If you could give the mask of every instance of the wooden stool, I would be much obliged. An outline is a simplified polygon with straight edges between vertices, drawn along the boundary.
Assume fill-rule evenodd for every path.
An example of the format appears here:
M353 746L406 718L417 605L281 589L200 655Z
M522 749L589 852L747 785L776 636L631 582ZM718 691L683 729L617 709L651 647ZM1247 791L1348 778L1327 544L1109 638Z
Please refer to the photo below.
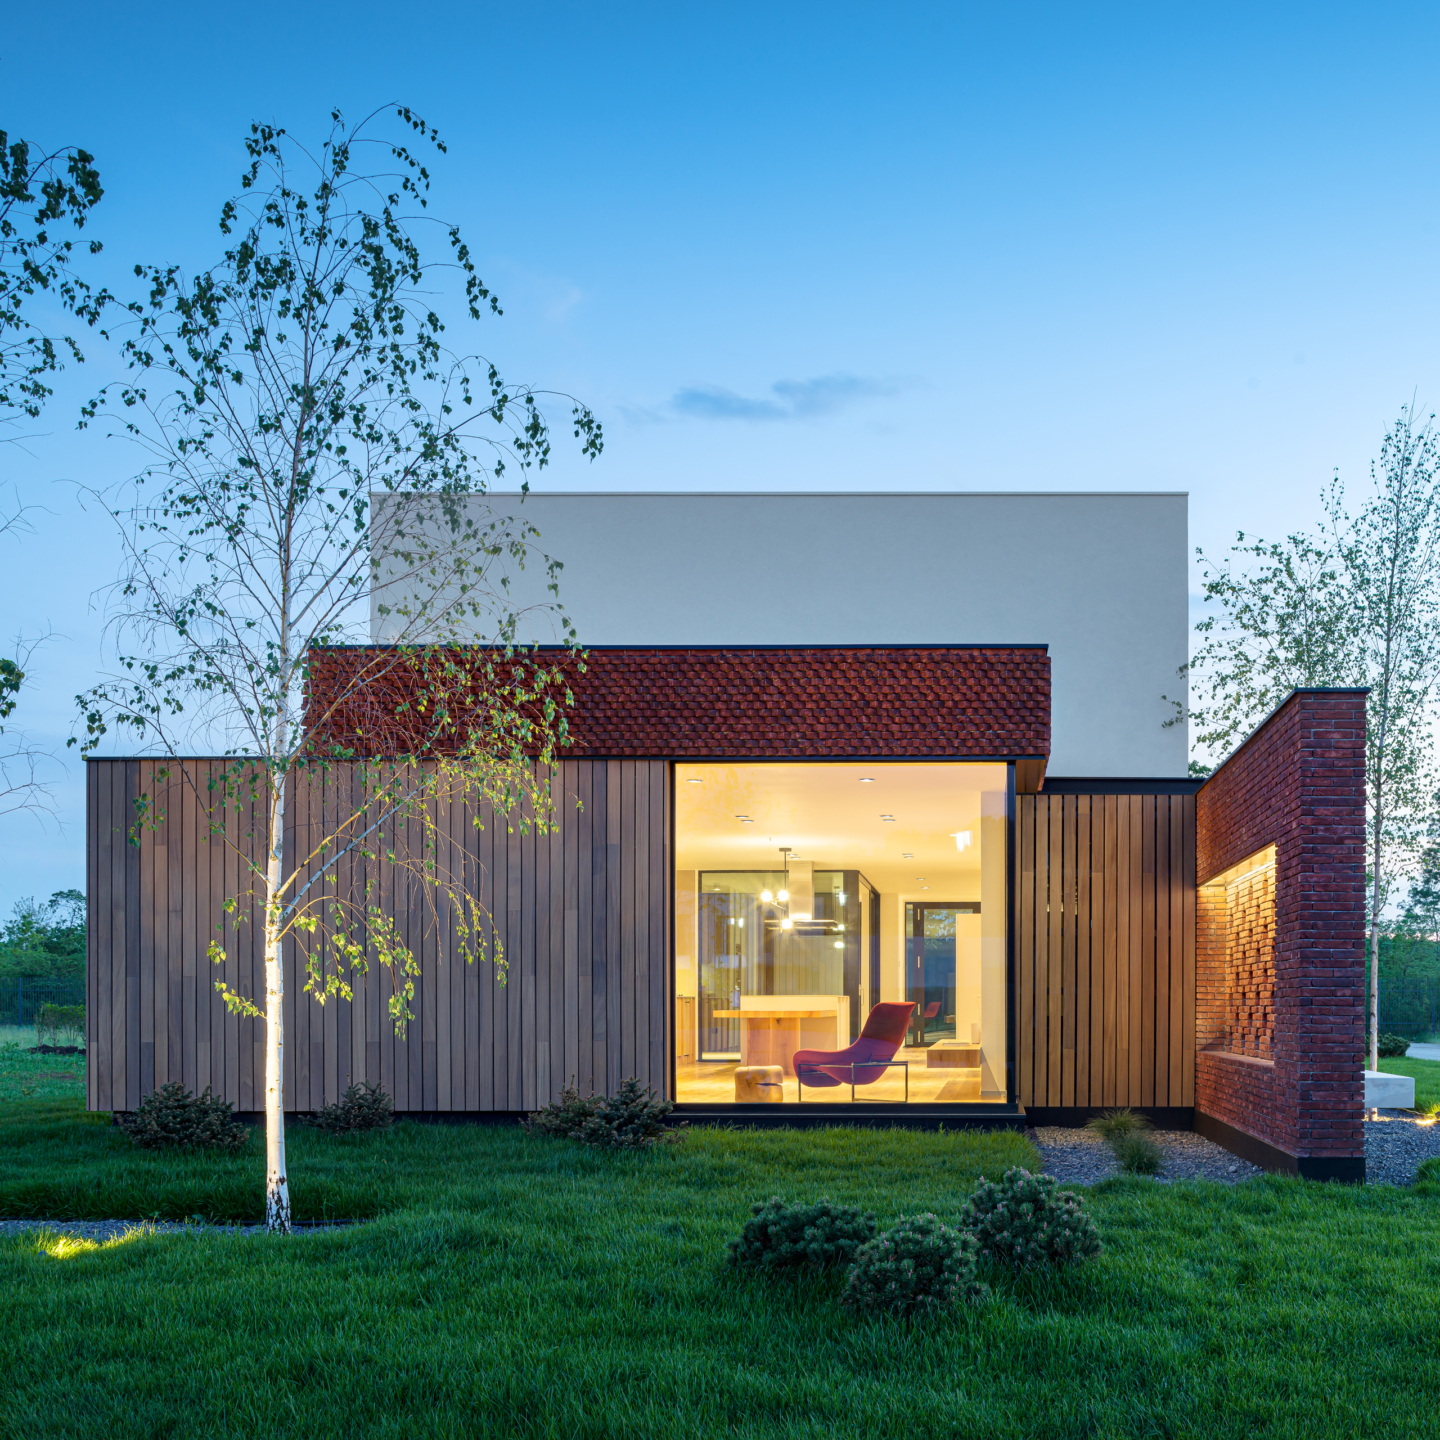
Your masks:
M782 1103L784 1072L780 1065L753 1065L736 1067L735 1076L735 1099L737 1103Z

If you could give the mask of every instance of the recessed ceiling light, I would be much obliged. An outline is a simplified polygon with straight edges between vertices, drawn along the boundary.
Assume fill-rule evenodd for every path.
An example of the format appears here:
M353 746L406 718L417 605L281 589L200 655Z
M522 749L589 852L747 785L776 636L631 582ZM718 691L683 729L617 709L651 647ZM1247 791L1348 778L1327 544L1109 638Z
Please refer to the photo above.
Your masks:
M902 858L909 859L915 858L913 852L902 852Z
M893 823L895 818L894 815L884 814L879 817L882 821Z
M859 783L875 783L874 778L872 777L860 777Z
M923 882L926 877L916 877L917 883Z
M930 887L928 885L926 886L921 886L922 890L926 890L927 892Z
M702 779L697 777L687 777L687 783L694 785L698 785L703 783Z

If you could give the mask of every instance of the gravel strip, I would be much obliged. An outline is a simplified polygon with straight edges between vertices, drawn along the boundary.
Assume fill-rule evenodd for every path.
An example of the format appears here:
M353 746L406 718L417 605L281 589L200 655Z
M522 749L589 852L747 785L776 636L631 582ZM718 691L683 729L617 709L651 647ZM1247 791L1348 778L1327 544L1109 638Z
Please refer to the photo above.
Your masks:
M1422 1123L1413 1111L1381 1110L1379 1119L1365 1121L1367 1184L1410 1185L1421 1162L1440 1155L1440 1123ZM1063 1182L1090 1185L1121 1172L1104 1139L1087 1130L1056 1127L1036 1127L1026 1132L1041 1153L1044 1172ZM1149 1132L1166 1157L1157 1181L1161 1183L1184 1179L1206 1179L1231 1184L1266 1173L1196 1133L1158 1130Z
M1035 1127L1026 1132L1042 1156L1043 1171L1066 1183L1091 1184L1121 1173L1108 1144L1098 1135L1083 1128ZM1265 1173L1199 1134L1181 1131L1153 1130L1145 1133L1158 1144L1164 1156L1163 1168L1156 1178L1158 1183L1197 1178L1233 1184Z
M1424 1160L1440 1155L1440 1124L1432 1123L1421 1124L1414 1111L1381 1109L1377 1120L1367 1120L1365 1124L1367 1184L1409 1185L1414 1181L1416 1169Z

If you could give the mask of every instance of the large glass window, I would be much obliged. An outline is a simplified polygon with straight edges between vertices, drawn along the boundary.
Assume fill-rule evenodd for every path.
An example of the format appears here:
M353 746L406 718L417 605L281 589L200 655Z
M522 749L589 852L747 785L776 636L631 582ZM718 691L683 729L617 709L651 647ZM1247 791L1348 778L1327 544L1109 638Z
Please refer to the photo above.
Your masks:
M676 776L675 1096L681 1103L1004 1102L1006 1070L1006 862L1007 766L976 764L819 764L678 765Z

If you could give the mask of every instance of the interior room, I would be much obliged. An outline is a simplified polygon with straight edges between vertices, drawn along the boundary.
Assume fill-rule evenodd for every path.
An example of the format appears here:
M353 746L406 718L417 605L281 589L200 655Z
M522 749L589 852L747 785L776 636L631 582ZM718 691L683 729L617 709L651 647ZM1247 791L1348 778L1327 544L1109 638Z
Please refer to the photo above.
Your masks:
M827 763L677 764L675 811L675 1096L681 1104L1004 1103L1006 1079L1006 764Z

